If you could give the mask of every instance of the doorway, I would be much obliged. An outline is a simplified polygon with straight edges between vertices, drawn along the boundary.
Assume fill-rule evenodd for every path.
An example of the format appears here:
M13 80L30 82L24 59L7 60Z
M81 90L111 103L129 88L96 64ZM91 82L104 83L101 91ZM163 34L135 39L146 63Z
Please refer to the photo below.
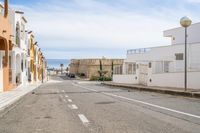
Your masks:
M148 64L139 64L139 84L147 86L145 85L147 85L148 73Z

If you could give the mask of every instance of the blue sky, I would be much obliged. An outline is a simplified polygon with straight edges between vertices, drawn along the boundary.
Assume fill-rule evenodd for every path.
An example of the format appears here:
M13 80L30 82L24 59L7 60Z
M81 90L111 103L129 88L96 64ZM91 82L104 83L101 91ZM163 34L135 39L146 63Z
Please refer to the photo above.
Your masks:
M163 30L170 29L179 26L179 19L183 16L188 16L192 19L194 23L200 22L200 0L33 0L9 0L13 8L24 11L29 23L29 28L34 31L36 38L45 54L46 58L95 58L104 56L109 58L125 58L127 49L159 46L168 45L170 44L170 38L163 38Z

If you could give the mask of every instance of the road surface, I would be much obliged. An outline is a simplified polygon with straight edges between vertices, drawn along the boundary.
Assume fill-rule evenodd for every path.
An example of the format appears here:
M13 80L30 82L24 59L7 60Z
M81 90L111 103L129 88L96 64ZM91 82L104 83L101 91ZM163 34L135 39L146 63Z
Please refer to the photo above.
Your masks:
M200 133L200 100L191 98L179 97L156 93L129 90L120 88L103 86L99 84L82 81L70 80L58 77L54 77L52 81L41 86L33 92L27 95L3 112L1 112L0 125L0 133Z

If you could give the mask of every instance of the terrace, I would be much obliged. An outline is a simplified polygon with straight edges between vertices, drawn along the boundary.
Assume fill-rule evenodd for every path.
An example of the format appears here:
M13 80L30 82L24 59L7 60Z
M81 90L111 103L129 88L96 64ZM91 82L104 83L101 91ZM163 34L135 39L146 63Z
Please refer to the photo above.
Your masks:
M127 51L128 56L130 54L142 54L147 52L151 50L151 48L141 48L137 49L133 49L127 50Z

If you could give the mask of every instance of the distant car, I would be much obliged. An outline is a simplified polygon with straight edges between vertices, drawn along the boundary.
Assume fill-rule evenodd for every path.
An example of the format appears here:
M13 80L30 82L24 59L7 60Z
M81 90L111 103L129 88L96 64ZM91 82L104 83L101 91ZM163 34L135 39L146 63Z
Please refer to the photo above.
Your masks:
M75 78L75 74L69 74L68 77L73 78Z

